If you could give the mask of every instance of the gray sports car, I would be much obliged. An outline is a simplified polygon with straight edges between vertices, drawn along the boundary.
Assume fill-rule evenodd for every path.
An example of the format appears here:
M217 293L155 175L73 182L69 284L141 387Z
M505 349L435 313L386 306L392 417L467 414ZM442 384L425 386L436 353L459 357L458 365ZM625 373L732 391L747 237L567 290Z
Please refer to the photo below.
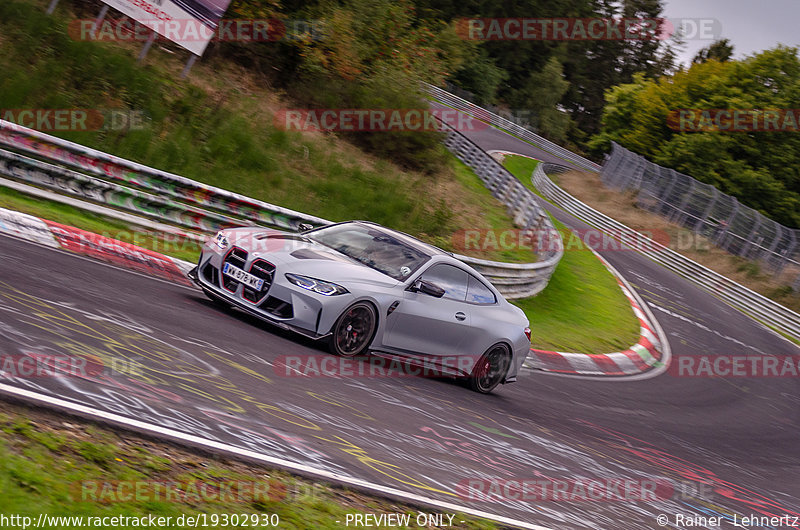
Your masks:
M211 299L237 307L264 320L315 339L327 340L332 353L350 358L365 353L400 359L405 363L439 366L442 375L467 378L473 390L488 393L501 383L514 382L530 348L530 330L524 312L509 303L484 277L449 253L402 233L369 222L351 221L295 233L257 227L231 228L222 231L205 243L198 265L189 275Z

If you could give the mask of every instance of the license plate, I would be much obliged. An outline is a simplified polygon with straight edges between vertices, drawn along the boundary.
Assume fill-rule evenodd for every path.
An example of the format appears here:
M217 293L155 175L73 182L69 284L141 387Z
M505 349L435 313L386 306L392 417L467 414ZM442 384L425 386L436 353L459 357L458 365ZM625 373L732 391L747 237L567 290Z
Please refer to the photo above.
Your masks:
M263 287L264 280L261 279L239 268L234 266L229 263L225 263L222 273L236 280L257 291Z

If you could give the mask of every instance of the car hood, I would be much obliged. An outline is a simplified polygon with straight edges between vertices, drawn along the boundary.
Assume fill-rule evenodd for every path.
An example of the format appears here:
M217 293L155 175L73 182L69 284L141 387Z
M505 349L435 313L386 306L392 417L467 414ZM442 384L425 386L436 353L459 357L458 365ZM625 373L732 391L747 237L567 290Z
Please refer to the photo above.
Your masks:
M330 248L315 242L299 234L270 229L248 227L233 229L228 232L228 238L231 245L238 246L246 250L254 257L260 257L274 264L284 273L289 272L343 284L368 284L372 286L381 285L392 287L400 283L389 276L356 261Z

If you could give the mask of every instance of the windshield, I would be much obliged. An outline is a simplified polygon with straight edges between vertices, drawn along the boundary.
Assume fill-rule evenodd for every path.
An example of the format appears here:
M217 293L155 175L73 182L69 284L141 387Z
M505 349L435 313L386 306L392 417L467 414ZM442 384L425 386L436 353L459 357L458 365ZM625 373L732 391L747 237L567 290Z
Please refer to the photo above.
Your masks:
M308 238L333 249L361 263L387 275L398 281L404 281L421 266L430 259L429 255L378 229L354 223L346 223L320 229L304 234Z

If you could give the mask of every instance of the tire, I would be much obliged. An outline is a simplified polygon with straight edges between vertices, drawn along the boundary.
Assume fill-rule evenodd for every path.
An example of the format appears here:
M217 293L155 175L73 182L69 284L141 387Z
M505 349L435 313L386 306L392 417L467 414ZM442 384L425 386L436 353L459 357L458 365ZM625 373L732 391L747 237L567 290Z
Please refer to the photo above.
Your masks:
M486 394L490 392L505 380L506 376L511 365L511 355L507 347L503 344L496 344L487 350L481 357L474 367L472 372L468 379L469 385L471 389L477 392Z
M338 356L347 357L354 357L365 352L371 342L377 327L377 314L375 308L367 302L358 302L343 312L334 324L329 342L330 351Z

